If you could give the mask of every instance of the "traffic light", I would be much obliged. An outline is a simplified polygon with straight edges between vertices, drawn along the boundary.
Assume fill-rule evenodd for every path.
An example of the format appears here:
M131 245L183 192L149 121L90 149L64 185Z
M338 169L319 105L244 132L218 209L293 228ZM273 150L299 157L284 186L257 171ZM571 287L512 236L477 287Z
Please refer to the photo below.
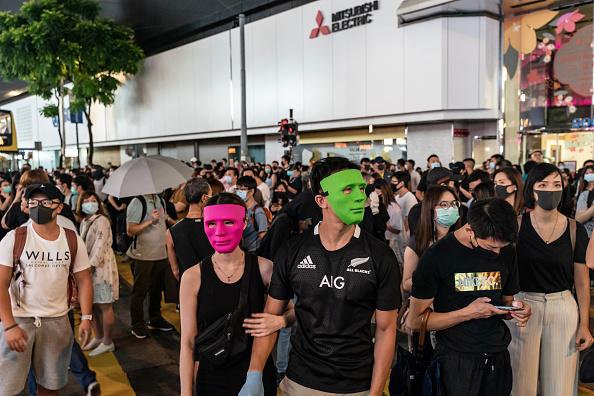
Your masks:
M298 122L293 119L292 114L292 109L290 109L290 119L284 119L279 122L280 127L279 132L281 135L280 143L283 143L283 147L292 147L297 145L298 127Z

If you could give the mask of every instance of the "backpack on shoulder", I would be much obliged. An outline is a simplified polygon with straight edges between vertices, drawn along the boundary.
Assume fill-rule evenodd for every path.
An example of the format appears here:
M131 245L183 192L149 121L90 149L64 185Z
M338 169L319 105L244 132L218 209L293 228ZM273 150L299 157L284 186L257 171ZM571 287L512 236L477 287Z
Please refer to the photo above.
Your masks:
M137 236L132 237L128 236L127 231L127 215L128 207L126 210L117 217L116 224L116 245L119 252L126 253L133 242L135 249L136 247ZM139 200L142 206L141 217L141 222L147 214L147 204L143 196L139 194L139 196L134 197ZM166 211L166 205L162 198L158 197L165 211Z
M267 218L267 229L270 230L270 227L274 216L272 214L269 209L266 208L259 205L256 205L252 213L252 217L247 218L247 220L251 220L255 230L259 231L257 223L255 218L256 210L259 208L263 210Z
M23 286L27 284L26 280L23 277L20 259L26 243L27 237L27 225L15 228L15 239L13 249L13 261L11 287L20 291L19 281ZM63 227L70 252L70 263L68 279L68 300L69 305L72 305L76 290L75 279L74 281L73 270L74 262L77 254L78 244L77 234L72 230ZM20 292L12 294L16 300L16 304L20 307Z

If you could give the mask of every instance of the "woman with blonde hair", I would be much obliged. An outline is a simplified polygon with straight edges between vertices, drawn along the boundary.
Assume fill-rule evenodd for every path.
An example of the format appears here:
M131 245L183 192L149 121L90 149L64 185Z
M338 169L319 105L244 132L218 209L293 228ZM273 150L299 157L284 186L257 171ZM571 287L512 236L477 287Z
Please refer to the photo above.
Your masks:
M116 259L112 247L112 232L108 213L97 193L93 191L83 191L78 200L76 215L82 218L80 230L82 238L85 244L91 267L91 275L93 280L94 292L93 306L92 310L94 319L92 325L95 336L91 342L83 350L92 350L88 356L95 356L115 349L112 337L114 322L113 302L119 298L119 279Z

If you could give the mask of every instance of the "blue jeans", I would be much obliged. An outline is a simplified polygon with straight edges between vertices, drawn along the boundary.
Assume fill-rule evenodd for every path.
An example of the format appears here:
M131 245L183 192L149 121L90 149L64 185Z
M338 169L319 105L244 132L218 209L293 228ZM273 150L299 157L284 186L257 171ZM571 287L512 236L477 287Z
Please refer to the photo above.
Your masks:
M278 338L277 351L277 356L276 367L278 373L286 373L288 365L289 357L291 349L291 344L290 340L291 332L291 328L281 328L279 334Z
M79 344L75 341L73 344L73 348L70 363L70 369L83 389L86 391L88 387L91 383L96 381L96 373L89 369L87 360ZM31 367L28 378L28 382L29 394L32 396L37 396L37 383ZM68 313L72 329L74 330L74 317L73 312L71 309Z

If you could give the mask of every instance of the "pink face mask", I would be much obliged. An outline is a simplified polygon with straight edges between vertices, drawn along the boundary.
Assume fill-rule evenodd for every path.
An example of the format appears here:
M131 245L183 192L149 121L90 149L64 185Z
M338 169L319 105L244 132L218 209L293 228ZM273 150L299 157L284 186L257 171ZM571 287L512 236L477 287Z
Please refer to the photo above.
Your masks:
M245 222L246 210L242 206L233 204L210 205L204 208L204 222L205 232L209 240L215 251L219 253L229 253L234 251L240 243L242 236Z

